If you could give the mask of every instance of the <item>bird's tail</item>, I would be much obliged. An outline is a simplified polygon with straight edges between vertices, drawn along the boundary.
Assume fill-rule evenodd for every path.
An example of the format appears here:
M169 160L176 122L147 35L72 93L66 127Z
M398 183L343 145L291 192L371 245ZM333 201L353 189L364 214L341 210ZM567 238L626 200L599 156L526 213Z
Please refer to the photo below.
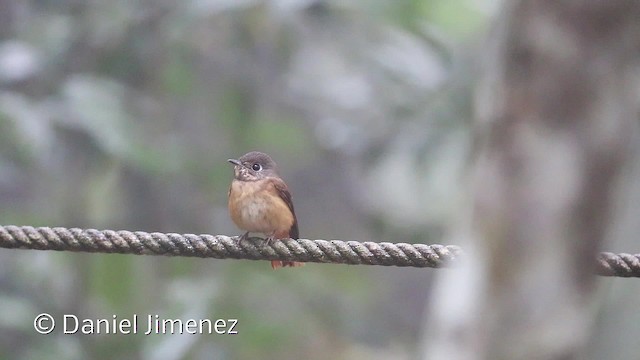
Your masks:
M271 262L271 266L274 270L279 268L286 267L299 267L304 265L304 263L303 262L285 261L276 260L272 260Z

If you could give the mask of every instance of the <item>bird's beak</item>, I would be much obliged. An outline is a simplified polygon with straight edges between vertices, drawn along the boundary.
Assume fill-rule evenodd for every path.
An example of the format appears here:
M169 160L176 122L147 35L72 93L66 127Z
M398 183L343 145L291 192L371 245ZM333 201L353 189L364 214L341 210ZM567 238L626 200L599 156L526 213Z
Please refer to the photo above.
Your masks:
M235 159L228 159L227 161L232 164L239 166L241 165L241 162Z

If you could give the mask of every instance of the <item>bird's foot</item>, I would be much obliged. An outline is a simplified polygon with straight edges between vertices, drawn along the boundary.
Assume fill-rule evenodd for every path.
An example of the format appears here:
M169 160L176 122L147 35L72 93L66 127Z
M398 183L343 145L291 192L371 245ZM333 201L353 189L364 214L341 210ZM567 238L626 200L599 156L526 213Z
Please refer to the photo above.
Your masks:
M248 240L249 234L249 232L245 232L244 234L239 237L238 242L240 245L244 242Z
M269 234L265 234L268 236L264 239L266 244L266 245L270 245L276 240L275 237L275 233L271 233Z

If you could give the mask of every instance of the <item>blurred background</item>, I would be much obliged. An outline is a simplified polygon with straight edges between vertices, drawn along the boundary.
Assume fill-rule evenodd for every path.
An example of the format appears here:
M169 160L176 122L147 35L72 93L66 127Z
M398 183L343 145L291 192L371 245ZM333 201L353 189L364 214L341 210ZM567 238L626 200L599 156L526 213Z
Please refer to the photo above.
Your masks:
M75 1L71 0L0 1L0 224L240 235L228 217L226 201L233 168L225 161L255 149L272 154L291 189L303 238L432 243L448 243L447 230L462 208L464 172L470 159L473 90L484 39L499 4L494 0L321 1L303 0ZM0 356L15 359L256 359L414 359L419 352L424 311L434 270L310 264L295 270L272 271L266 262L1 250L0 255ZM76 315L81 318L130 318L133 314L177 318L238 319L238 335L94 335L39 335L32 328L33 317L42 312Z

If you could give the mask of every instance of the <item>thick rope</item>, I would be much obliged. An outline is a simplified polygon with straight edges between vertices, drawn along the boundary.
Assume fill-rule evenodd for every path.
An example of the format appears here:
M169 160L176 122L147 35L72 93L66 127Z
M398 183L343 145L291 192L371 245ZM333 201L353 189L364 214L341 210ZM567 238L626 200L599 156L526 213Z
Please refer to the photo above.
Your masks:
M0 226L0 248L87 252L198 257L223 259L276 260L309 262L414 267L443 267L458 257L461 252L460 247L452 246L397 243L386 243L328 240L284 239L268 245L262 240L251 238L244 241L238 241L238 237L167 233L156 233L86 229L56 227Z
M640 254L630 254L624 253L616 254L609 252L601 252L597 258L597 274L604 276L627 277L640 277Z
M0 248L131 254L178 256L225 259L276 260L359 265L379 265L386 266L442 268L452 265L461 257L462 252L459 246L427 245L423 244L359 242L355 241L290 239L275 241L269 245L260 240L251 238L245 241L238 241L238 237L167 233L157 233L69 228L56 227L0 226ZM603 251L596 259L596 273L603 276L632 277L640 277L640 254L615 254Z

